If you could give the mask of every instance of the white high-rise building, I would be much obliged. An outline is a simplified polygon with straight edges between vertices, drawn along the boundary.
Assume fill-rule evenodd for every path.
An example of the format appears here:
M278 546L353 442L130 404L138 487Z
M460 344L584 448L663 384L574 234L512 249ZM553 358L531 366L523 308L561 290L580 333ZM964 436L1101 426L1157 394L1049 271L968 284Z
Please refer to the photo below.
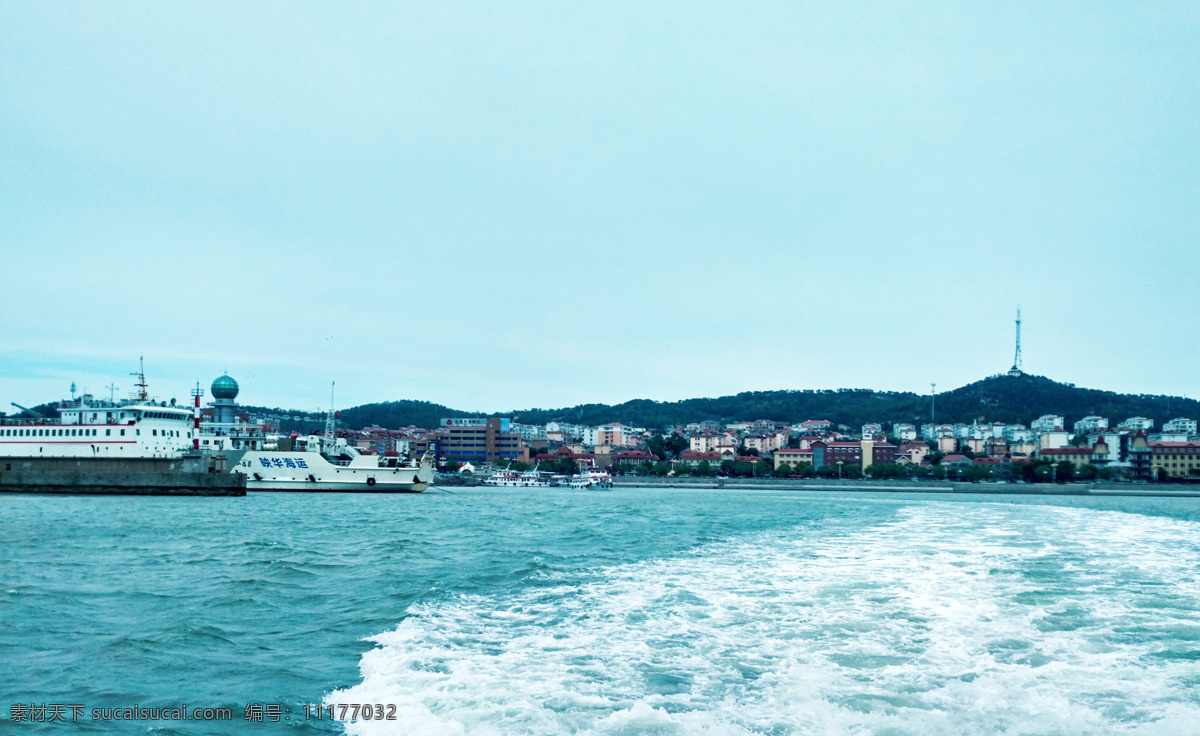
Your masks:
M1197 421L1184 418L1175 418L1165 423L1161 430L1165 433L1193 435L1197 434Z
M1108 418L1096 416L1092 415L1079 420L1074 423L1074 434L1077 436L1091 434L1109 428L1109 422Z
M1132 417L1118 424L1117 428L1132 431L1148 431L1152 429L1154 424L1153 420L1143 417Z
M1033 431L1038 434L1047 432L1062 431L1065 425L1065 421L1063 417L1055 415L1044 415L1032 422L1030 426Z

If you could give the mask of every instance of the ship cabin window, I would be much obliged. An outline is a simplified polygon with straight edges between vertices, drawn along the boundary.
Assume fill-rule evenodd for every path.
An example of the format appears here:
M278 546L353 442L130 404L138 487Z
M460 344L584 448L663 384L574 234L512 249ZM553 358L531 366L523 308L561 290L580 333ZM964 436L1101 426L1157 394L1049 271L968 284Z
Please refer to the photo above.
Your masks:
M104 436L111 436L111 429L106 429L106 435Z
M157 430L152 430L152 434L153 436L157 436Z
M139 436L140 436L140 429L137 429L136 431L136 435Z
M126 430L125 429L121 429L120 432L120 436L125 436L126 432Z

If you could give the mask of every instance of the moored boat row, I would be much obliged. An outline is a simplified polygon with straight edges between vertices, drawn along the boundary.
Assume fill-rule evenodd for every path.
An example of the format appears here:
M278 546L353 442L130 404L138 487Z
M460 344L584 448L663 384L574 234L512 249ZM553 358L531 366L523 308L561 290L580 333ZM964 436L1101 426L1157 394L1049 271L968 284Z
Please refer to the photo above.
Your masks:
M545 471L535 469L522 472L505 469L496 471L483 481L483 485L493 487L556 487L563 485L576 489L599 489L612 487L612 476L603 470L588 469L571 476L557 476Z

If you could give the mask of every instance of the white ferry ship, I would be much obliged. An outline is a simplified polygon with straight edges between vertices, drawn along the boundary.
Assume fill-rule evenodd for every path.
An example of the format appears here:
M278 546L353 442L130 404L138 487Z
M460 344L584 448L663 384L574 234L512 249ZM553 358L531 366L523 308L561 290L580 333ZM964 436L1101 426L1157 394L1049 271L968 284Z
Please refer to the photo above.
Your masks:
M331 407L327 414L325 434L293 438L269 437L261 426L249 424L240 417L235 400L239 390L236 380L226 375L218 378L212 385L211 419L201 423L197 446L202 450L221 451L228 459L231 470L247 475L247 491L314 491L415 493L424 491L432 483L436 471L433 454L427 453L417 461L406 461L396 458L362 454L334 434L334 415Z
M247 491L330 491L353 492L422 492L431 484L435 474L433 456L427 452L419 461L405 461L373 455L363 455L344 443L330 447L324 437L308 437L307 449L292 451L270 450L230 450L223 452L229 459L232 470L247 475Z
M194 448L194 416L191 409L166 402L153 402L147 393L144 371L138 370L138 391L126 400L98 400L90 394L60 402L57 408L60 417L0 418L0 457L95 458L174 458ZM34 414L26 408L25 413Z

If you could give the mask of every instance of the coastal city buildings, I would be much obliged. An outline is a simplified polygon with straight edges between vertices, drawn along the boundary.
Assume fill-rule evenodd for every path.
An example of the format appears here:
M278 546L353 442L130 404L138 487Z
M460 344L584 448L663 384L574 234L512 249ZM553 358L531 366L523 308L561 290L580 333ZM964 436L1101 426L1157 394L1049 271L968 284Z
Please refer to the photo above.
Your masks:
M543 424L519 423L504 417L446 417L435 428L371 426L353 430L338 427L335 434L361 453L413 458L431 450L446 467L521 463L579 469L602 468L618 473L788 473L809 473L848 477L901 472L928 473L939 466L958 477L1012 478L1033 464L1050 469L1037 477L1102 477L1136 480L1200 480L1200 439L1196 420L1180 416L1165 422L1156 434L1153 420L1139 415L1114 422L1110 418L1092 414L1069 423L1062 415L1042 415L1027 424L994 422L920 424L867 422L853 429L824 417L791 424L762 419L723 423L713 419L649 431L617 422L588 426L555 421ZM214 385L214 400L201 413L202 425L229 446L269 436L279 423L296 417L250 414L233 403L237 385L228 378L229 387Z

